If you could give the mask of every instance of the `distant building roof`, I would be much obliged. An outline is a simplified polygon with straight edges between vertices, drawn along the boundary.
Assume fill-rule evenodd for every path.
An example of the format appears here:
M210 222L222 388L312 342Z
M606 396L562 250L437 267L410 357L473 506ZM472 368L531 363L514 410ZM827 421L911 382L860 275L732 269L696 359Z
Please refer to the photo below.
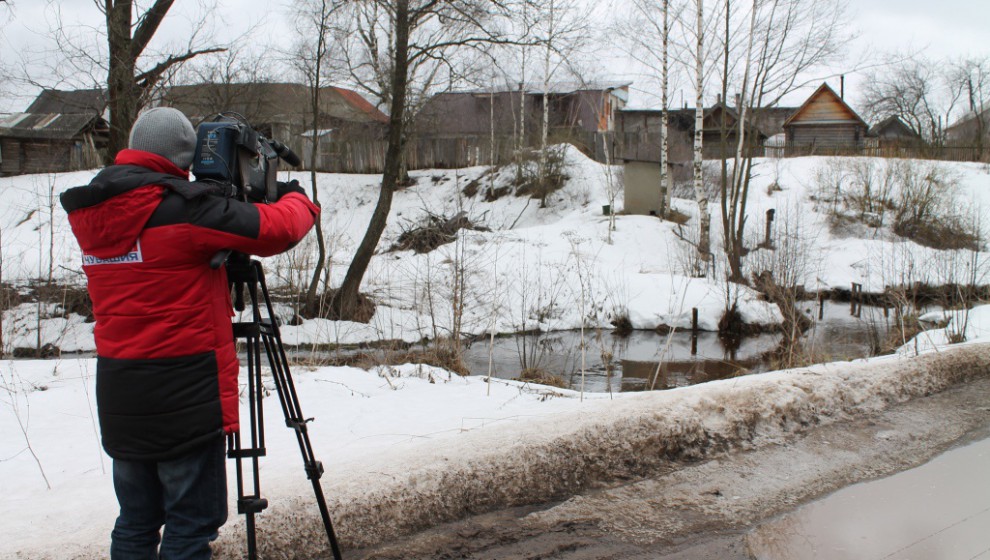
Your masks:
M738 115L734 109L720 102L705 108L703 117L705 121L703 131L708 132L721 131L721 121L713 118L715 114L721 111L731 119L728 123L730 127L734 127L734 123L738 123ZM695 108L668 109L668 123L671 128L686 131L693 131L695 126L696 112ZM661 109L622 109L620 113L627 114L660 115ZM750 129L754 129L763 135L768 135L758 126L752 116L752 111L747 111L747 119Z
M69 140L91 127L98 127L103 123L101 118L92 114L29 113L15 113L0 119L0 136L29 139L50 140Z
M783 123L783 127L805 125L833 124L853 121L868 129L866 122L824 81L820 87Z
M783 132L783 124L800 108L796 107L766 107L762 108L757 108L752 111L752 121L759 129L769 137Z
M203 83L170 87L163 95L163 101L181 110L194 121L209 117L221 111L232 111L241 113L250 120L259 119L271 122L286 118L297 120L309 112L310 92L306 85L294 83ZM321 88L321 112L325 115L347 121L388 124L388 117L358 93L344 88L330 86Z
M889 137L917 138L920 136L915 132L896 115L891 115L873 126L867 131L867 136L874 137L884 136Z
M106 92L101 89L85 89L68 91L49 89L44 89L25 111L27 113L50 114L56 113L61 114L87 114L102 115L107 107L107 99Z
M966 125L973 121L979 116L985 121L990 117L990 106L984 106L978 111L969 111L945 129L947 132Z
M520 84L515 86L504 85L490 89L486 88L462 90L448 92L452 94L463 94L482 95L494 93L517 93L521 90L533 95L542 95L545 89L548 94L559 95L565 95L582 91L625 91L633 82L614 82L596 81L594 82L552 82L545 87L542 82Z
M323 89L333 91L350 104L354 108L362 112L368 116L373 120L387 124L389 121L389 117L373 105L365 98L356 92L348 89L332 86Z

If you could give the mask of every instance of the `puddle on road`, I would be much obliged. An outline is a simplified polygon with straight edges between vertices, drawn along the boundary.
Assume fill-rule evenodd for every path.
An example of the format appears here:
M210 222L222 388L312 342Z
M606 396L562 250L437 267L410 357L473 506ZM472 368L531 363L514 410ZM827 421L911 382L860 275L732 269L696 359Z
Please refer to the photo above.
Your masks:
M758 560L977 560L990 560L990 440L984 440L948 452L922 466L879 480L853 485L757 528L746 537L754 558Z

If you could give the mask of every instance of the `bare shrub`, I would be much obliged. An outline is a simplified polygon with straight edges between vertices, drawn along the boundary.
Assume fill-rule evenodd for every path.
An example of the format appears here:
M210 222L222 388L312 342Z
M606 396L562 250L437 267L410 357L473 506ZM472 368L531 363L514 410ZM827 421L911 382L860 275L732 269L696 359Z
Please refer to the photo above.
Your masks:
M847 178L847 171L842 159L831 158L816 168L813 173L812 180L814 189L811 198L816 202L816 206L819 211L824 211L831 216L838 215L842 207L842 194Z
M805 343L801 340L788 341L784 340L780 345L765 356L765 360L770 370L777 370L797 368L833 361L833 356L811 345Z
M963 217L959 214L958 187L960 177L939 162L920 162L913 160L900 160L895 164L898 189L895 193L893 231L899 235L913 240L922 245L938 249L955 249L978 248L975 232L971 231Z
M701 278L706 276L709 267L713 264L703 258L696 245L691 239L697 239L698 229L696 224L692 224L685 227L679 226L676 231L680 241L676 242L673 250L675 270L686 277Z
M960 177L941 162L910 160L880 160L869 158L859 158L848 160L832 158L814 171L814 193L812 197L818 204L818 210L826 212L833 230L838 231L859 224L878 229L886 226L890 215L890 230L896 235L936 249L967 249L979 247L977 233L959 211L958 188Z
M470 375L470 370L465 362L458 342L454 341L436 340L434 345L425 349L409 351L390 355L388 361L392 364L413 363L431 365L464 376Z
M517 196L530 196L541 201L540 207L546 207L549 195L561 189L565 184L568 178L565 172L565 155L566 145L558 144L547 147L542 166L535 160L519 166L515 183ZM534 154L538 160L539 154Z
M387 251L400 251L411 250L417 253L428 253L443 245L453 242L457 236L457 232L461 229L479 230L484 228L476 227L463 211L449 218L441 215L437 215L427 212L427 216L418 225L407 228L399 236L397 240Z
M781 209L772 238L773 250L763 249L752 252L748 261L748 271L755 287L780 309L783 317L782 329L785 343L796 344L802 333L809 326L808 319L802 311L798 302L805 297L805 287L818 277L824 260L821 249L815 244L819 233L809 229L801 220L801 212L798 207Z
M845 206L855 213L858 220L872 227L883 227L886 211L894 206L892 196L896 180L896 167L888 162L870 158L857 158L848 163L848 172L849 186L844 194L843 199Z

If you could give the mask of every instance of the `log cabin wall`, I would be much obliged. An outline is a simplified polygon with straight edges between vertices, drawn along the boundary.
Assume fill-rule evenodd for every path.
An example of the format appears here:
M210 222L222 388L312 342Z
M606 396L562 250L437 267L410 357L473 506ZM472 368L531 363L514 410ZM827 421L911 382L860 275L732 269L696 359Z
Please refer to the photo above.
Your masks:
M854 123L846 123L844 124L812 124L788 127L786 138L789 144L795 146L813 146L825 148L849 148L861 146L865 133L865 127Z
M862 147L868 128L866 124L848 104L826 84L822 84L808 99L783 125L789 147L809 147L833 150L840 149L850 149Z

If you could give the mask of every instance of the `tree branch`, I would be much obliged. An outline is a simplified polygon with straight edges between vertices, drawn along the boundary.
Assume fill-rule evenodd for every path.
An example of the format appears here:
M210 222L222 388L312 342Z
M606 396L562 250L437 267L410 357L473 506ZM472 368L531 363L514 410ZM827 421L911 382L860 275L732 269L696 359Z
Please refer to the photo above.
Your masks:
M150 8L140 17L133 35L131 46L131 56L133 60L137 60L148 44L156 32L160 24L171 7L175 0L156 0L155 4Z
M202 54L221 52L225 52L227 48L212 48L189 51L182 55L172 55L151 69L140 74L135 77L135 81L142 90L150 87L154 85L168 69L177 64L184 62Z

